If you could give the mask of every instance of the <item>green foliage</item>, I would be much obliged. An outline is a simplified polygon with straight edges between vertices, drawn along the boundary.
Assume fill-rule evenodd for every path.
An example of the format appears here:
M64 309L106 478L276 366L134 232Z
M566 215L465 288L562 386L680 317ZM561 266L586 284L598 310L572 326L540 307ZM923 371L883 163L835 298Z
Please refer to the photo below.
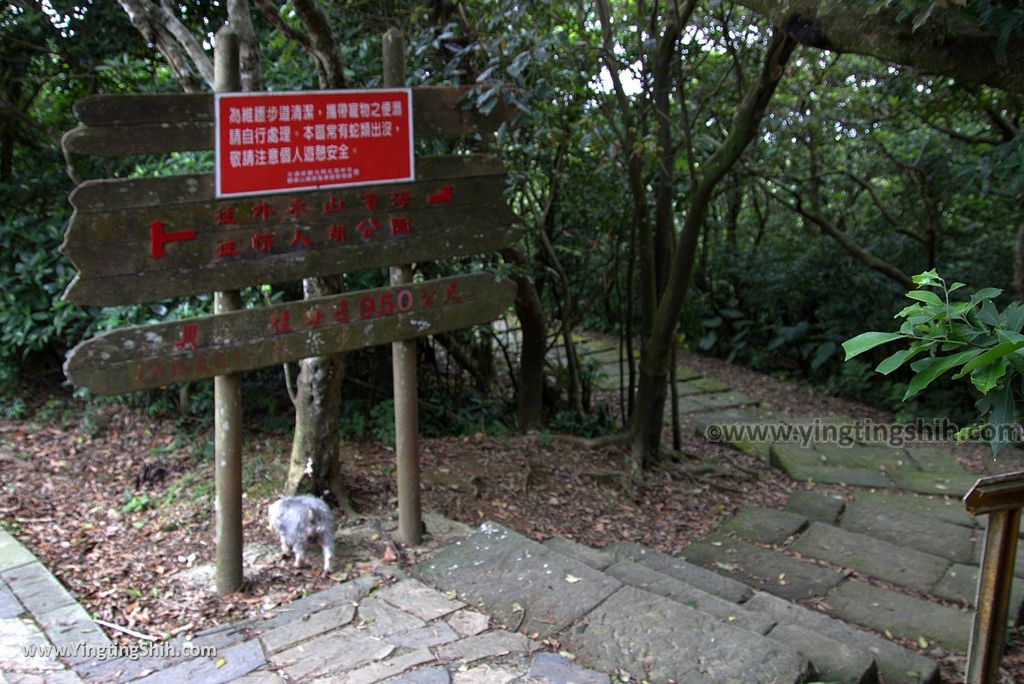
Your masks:
M898 388L927 353L889 360L888 374L869 378L839 361L839 343L862 329L884 330L901 290L853 258L780 201L824 214L854 243L908 274L936 266L966 282L1007 283L1011 274L1007 254L1024 184L1024 144L1018 99L990 89L961 90L953 84L850 55L834 58L803 50L792 63L742 164L716 197L700 240L694 284L678 331L701 351L892 407L900 401ZM535 282L549 327L639 333L642 236L634 224L628 165L638 160L644 194L661 178L651 92L651 55L657 36L647 34L665 16L643 17L644 6L612 4L611 29L635 127L634 147L625 145L624 110L606 83L597 20L588 6L532 0L521 2L411 4L388 0L378 3L324 4L350 87L374 87L381 81L380 34L395 24L408 36L408 84L468 84L464 106L489 111L501 102L515 114L495 140L417 141L420 152L461 153L491 147L508 167L507 198L525 232L518 249L526 263L509 264L492 255L418 267L424 277L487 269L523 274ZM64 199L71 188L56 140L74 124L71 103L88 93L180 90L160 55L142 41L118 3L52 1L54 19L24 3L0 6L0 88L16 114L2 123L14 139L12 172L0 180L0 381L7 381L1 410L13 417L32 413L25 400L11 391L17 380L62 381L59 365L67 348L93 333L126 325L179 319L210 312L210 297L90 310L65 305L59 296L75 272L58 250L70 211ZM767 31L727 3L697 3L677 66L685 73L671 97L674 145L680 145L674 176L675 242L693 179L720 144L760 57ZM423 434L479 431L499 435L512 428L511 387L489 392L446 377L421 382ZM923 33L981 27L1006 39L1020 34L1024 16L1020 4L990 0L862 0L866 10L895 7ZM346 376L372 389L347 392L341 429L345 438L393 440L392 412L378 360L369 352L353 356ZM265 87L273 90L318 88L316 69L306 50L256 13ZM181 153L158 159L72 159L77 172L87 177L161 175L210 170L210 153ZM246 413L269 431L289 428L291 408L277 367L246 375ZM189 0L177 6L187 29L202 39L224 19L223 4ZM929 400L962 404L966 392L945 383L953 368L929 367L935 378L905 405L925 413ZM967 374L994 397L1014 371L1015 349L1000 358L986 357ZM125 398L155 415L179 415L182 407L176 387ZM552 430L599 434L611 424L599 413L581 418L552 408ZM210 383L195 383L182 422L192 427L209 417ZM344 276L349 290L381 285L386 275L380 270ZM273 287L272 302L301 297L298 285ZM87 431L104 430L100 412L83 412ZM300 25L289 2L279 6L283 20ZM245 292L246 306L263 305L261 292ZM569 375L554 372L558 390L564 396Z
M981 397L977 405L981 418L991 431L990 441L994 456L1010 442L1019 411L1017 407L1024 390L1020 380L1024 373L1024 303L1012 302L1000 310L993 301L1003 293L997 288L982 288L967 298L962 291L965 285L956 281L949 285L933 269L912 278L919 289L909 291L905 296L913 302L895 315L904 321L897 332L865 332L843 343L847 360L895 340L906 344L876 365L875 371L887 376L909 362L913 374L903 397L904 402L925 391L939 377L954 371L953 379L968 378ZM960 431L961 438L973 434L977 426Z
M154 504L149 495L137 495L126 489L124 495L126 502L121 509L122 513L129 514L142 511Z
M571 411L559 411L551 420L549 426L552 432L578 435L584 437L598 437L610 434L619 429L614 417L609 414L604 404L598 404L595 410L581 417Z
M997 35L997 45L1000 51L1004 50L1010 37L1024 30L1024 9L1019 3L1002 0L859 0L867 6L870 15L883 9L895 7L897 21L910 21L915 32L928 24L938 25L954 34L986 29L994 31Z
M370 410L370 419L373 425L372 434L377 440L389 445L395 445L395 425L394 400L387 400L378 403Z

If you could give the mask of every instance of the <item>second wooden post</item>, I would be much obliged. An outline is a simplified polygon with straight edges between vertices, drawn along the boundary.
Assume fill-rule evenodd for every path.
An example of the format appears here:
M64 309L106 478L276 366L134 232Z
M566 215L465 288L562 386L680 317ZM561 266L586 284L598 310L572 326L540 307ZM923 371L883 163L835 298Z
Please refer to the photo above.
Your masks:
M241 448L241 374L237 372L214 377L214 446L215 468L216 588L218 595L226 595L240 590L243 583L242 553L243 549ZM223 27L216 35L215 58L215 90L220 93L240 90L239 47L237 34L230 27ZM241 309L240 295L237 290L216 292L214 299L214 314L221 314Z
M417 396L416 340L398 341L392 344L394 388L395 436L398 486L399 536L406 545L418 545L421 540L422 525L420 505L419 436ZM383 79L385 87L403 87L405 79L405 51L404 38L397 28L391 27L382 38L383 62ZM392 286L412 283L412 265L390 267L390 281Z

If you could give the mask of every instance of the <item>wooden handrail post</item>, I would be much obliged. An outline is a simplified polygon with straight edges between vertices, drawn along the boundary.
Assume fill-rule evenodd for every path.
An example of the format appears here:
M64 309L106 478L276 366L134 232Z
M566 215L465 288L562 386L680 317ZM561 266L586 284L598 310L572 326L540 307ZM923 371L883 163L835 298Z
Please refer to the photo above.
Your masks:
M215 486L216 572L216 591L221 596L241 590L243 582L242 552L243 548L241 446L241 374L236 372L214 377ZM239 49L238 35L226 25L217 32L214 55L215 75L215 90L220 93L240 90ZM214 293L214 314L222 314L241 309L240 292L235 290Z
M976 605L968 654L966 684L998 684L999 670L1005 644L1011 592L1022 508L1024 504L1024 471L1003 475L979 479L964 499L966 511L974 516L984 515L988 517L977 590Z
M421 540L422 523L421 519L417 372L416 363L416 340L392 342L393 386L395 421L395 440L398 486L399 537L406 545L418 545ZM403 87L405 79L405 44L403 35L397 28L391 27L382 38L383 64L383 82L385 87ZM390 270L390 282L393 287L412 282L412 265L393 266Z

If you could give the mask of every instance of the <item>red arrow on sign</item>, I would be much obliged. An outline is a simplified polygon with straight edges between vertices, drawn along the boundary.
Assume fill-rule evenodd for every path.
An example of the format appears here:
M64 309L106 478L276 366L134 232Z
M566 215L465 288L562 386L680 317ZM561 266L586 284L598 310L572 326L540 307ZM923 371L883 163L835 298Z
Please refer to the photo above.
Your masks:
M164 229L166 224L161 221L154 221L149 225L150 231L150 240L151 248L150 255L154 258L162 258L166 253L164 245L169 242L186 241L194 240L197 232L193 229L165 232Z

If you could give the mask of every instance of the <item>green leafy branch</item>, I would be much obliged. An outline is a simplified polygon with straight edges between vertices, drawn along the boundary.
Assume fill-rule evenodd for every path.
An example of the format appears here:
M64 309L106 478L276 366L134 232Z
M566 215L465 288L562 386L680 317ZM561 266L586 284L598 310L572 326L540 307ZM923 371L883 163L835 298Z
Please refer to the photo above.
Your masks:
M908 346L895 352L878 364L875 371L887 376L909 362L913 374L902 400L906 401L918 395L939 377L956 369L953 379L968 378L982 396L977 405L981 417L992 428L990 440L994 455L1009 443L1008 435L1000 430L1013 423L1016 416L1013 382L1017 376L1024 376L1024 333L1024 304L1013 302L1000 311L993 302L1003 291L996 288L982 288L967 299L951 300L951 295L966 286L956 281L950 285L933 270L912 277L917 289L909 291L905 296L914 301L894 316L904 320L897 332L865 332L843 343L847 360L881 345L901 340ZM957 438L964 438L979 431L983 425L975 425L960 431Z

